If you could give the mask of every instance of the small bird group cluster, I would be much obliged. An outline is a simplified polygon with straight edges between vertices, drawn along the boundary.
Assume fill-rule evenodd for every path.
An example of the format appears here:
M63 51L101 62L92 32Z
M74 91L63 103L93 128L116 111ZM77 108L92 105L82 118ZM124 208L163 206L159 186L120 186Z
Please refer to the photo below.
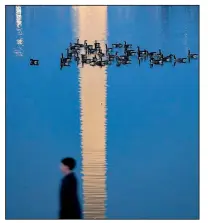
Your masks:
M132 44L128 44L124 40L124 44L120 43L113 43L110 48L106 43L104 53L101 47L101 43L95 40L94 45L89 45L86 39L83 44L79 42L79 39L77 39L77 43L72 44L72 42L66 50L66 56L62 53L60 60L60 67L61 69L66 66L70 66L70 65L73 60L76 61L77 65L82 64L83 67L86 63L91 66L96 66L103 67L107 65L111 65L116 60L116 66L131 64L131 56L137 56L138 62L145 60L149 58L150 66L151 68L154 65L162 65L166 62L173 62L174 67L176 63L185 63L189 61L189 63L192 58L196 59L199 55L195 53L191 53L189 49L187 57L181 58L176 58L175 54L171 54L164 56L161 50L157 52L150 52L145 49L141 50L139 46L137 46L137 50L132 49ZM120 48L124 49L123 55L118 55L118 49Z

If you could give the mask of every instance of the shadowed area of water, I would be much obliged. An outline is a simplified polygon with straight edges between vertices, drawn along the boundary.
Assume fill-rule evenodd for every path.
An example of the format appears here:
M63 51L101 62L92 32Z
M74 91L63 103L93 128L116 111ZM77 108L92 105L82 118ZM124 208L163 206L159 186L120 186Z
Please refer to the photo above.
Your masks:
M194 6L57 6L6 6L6 219L56 219L58 215L58 193L61 176L59 168L60 159L66 156L73 156L77 161L76 173L79 181L79 194L85 219L195 219L199 218L198 145L198 124L199 84L198 59L185 64L166 63L162 66L154 66L150 69L149 60L138 62L137 57L132 57L132 64L118 67L114 64L105 67L77 66L74 61L71 66L60 70L60 54L64 53L70 42L75 42L78 37L82 43L86 39L90 45L99 40L104 51L106 42L109 46L113 43L126 41L132 44L134 49L138 46L153 52L161 49L165 56L173 52L178 57L186 57L189 49L198 54L199 16L199 8ZM41 66L29 66L29 58L38 58Z

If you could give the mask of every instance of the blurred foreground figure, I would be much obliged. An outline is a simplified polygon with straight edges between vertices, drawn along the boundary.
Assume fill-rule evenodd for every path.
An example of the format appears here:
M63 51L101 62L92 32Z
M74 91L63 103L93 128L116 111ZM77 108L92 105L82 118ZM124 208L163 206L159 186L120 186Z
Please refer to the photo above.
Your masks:
M77 189L77 180L74 172L73 171L76 165L76 161L72 158L65 158L61 160L61 170L64 174L65 175L63 179L62 179L60 191L60 208L59 219L80 219L82 218L81 209L78 196Z

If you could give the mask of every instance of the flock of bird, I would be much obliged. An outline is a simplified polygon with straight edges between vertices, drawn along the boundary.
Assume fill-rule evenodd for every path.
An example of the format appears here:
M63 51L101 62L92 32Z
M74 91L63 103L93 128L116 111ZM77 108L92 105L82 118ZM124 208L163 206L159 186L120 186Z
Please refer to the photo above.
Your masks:
M132 44L127 44L127 42L121 43L113 43L110 48L106 43L104 53L101 47L101 43L95 40L93 45L89 45L85 39L84 43L79 43L79 39L77 39L77 43L72 44L72 42L66 50L66 55L61 54L60 63L60 70L64 67L69 66L74 61L78 64L76 65L82 64L82 68L86 64L93 66L103 67L109 65L113 64L113 62L116 62L116 66L131 64L132 57L136 57L140 65L141 61L149 59L150 67L153 67L153 65L162 65L167 62L172 62L175 67L175 63L185 63L190 62L191 59L197 59L199 54L191 53L189 49L187 57L182 58L178 58L173 54L171 54L164 56L160 48L157 52L150 52L145 49L141 50L139 46L137 46L137 50L132 49ZM39 65L39 60L30 59L30 65ZM123 55L119 55L118 52L121 49L123 49Z

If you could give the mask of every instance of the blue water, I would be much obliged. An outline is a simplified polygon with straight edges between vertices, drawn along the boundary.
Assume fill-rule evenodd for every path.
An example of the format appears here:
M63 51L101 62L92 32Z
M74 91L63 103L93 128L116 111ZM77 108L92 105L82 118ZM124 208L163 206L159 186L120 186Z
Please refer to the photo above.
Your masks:
M162 66L154 66L151 70L147 62L141 62L140 67L137 60L133 58L132 65L117 67L113 65L107 68L106 129L106 203L105 214L107 219L199 219L199 187L198 158L199 148L198 126L199 82L199 60L193 60L189 63L172 66L170 62ZM16 8L12 6L6 6L6 219L53 219L58 217L58 198L59 182L62 176L59 169L59 160L65 156L73 156L78 162L76 172L80 183L79 188L81 202L84 207L84 196L82 171L82 157L81 134L79 71L75 65L60 71L59 64L60 55L66 48L70 41L74 41L79 26L73 20L73 11L71 7L61 6L25 6ZM194 52L199 53L199 8L195 6L108 6L107 11L107 36L105 40L108 44L125 40L135 47L139 45L142 49L146 48L150 51L161 49L166 54L173 53L180 57L185 57L189 48ZM35 67L29 66L29 57L39 58L41 66ZM17 20L22 22L20 26Z

